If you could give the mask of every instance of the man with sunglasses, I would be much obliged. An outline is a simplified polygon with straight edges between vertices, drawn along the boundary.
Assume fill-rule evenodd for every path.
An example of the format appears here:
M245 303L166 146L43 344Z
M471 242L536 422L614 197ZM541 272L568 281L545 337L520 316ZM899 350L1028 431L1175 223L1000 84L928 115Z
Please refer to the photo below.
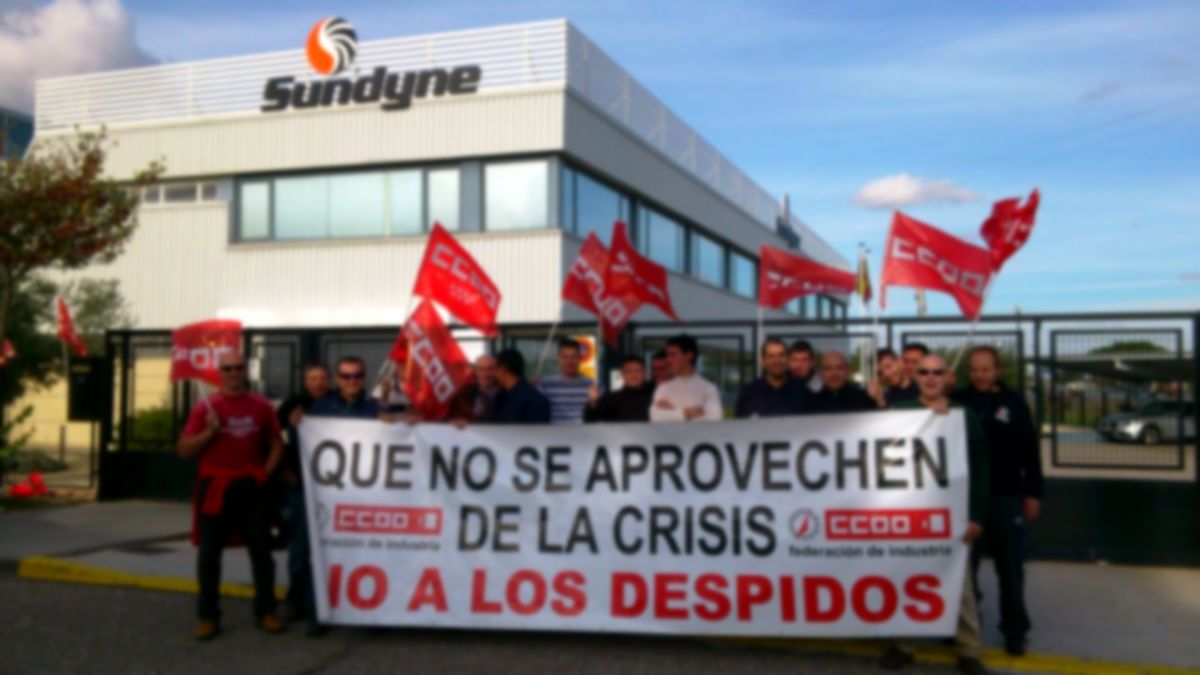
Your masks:
M255 589L254 608L258 628L269 633L281 633L286 627L275 615L274 561L270 549L270 506L263 485L280 464L283 454L281 428L269 400L248 390L245 356L237 353L223 353L218 360L221 384L219 391L207 397L193 408L178 443L178 452L182 458L198 457L198 477L194 498L194 524L193 541L198 547L197 573L199 588L197 611L199 620L194 635L197 640L209 640L217 635L220 620L219 591L223 550L234 532L239 533L249 552Z
M367 395L366 388L367 369L364 360L356 356L345 356L339 360L335 369L337 388L324 398L314 403L308 411L309 415L318 416L372 419L379 419L382 411L378 400Z
M936 414L947 414L952 407L963 410L966 426L969 479L968 498L969 505L968 522L963 540L968 546L981 535L989 498L989 469L987 439L980 423L972 411L950 401L946 394L947 366L940 355L930 354L920 358L915 371L919 392L918 399L898 401L892 409L930 409ZM974 586L968 563L959 609L957 629L954 638L959 653L958 666L960 671L968 675L983 675L988 672L980 660L982 645L982 634ZM913 662L912 645L895 644L885 653L880 663L881 667L888 670L898 670Z

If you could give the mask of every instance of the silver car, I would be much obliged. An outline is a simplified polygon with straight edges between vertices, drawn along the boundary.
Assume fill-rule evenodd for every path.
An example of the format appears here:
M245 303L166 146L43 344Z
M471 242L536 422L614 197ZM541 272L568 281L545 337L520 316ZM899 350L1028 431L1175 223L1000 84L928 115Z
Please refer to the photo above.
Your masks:
M1196 410L1195 403L1191 401L1158 400L1148 403L1136 412L1120 413L1104 417L1097 425L1097 430L1106 440L1138 442L1150 445L1168 441L1178 441L1181 430L1185 439L1196 438Z

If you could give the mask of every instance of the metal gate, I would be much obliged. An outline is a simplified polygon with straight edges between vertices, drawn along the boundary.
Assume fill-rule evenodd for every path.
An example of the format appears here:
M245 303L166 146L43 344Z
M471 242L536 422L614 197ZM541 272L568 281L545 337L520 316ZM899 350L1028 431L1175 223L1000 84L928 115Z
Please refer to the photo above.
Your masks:
M808 340L819 353L833 349L845 352L857 377L873 349L919 342L957 362L958 385L967 385L965 348L986 343L1001 351L1008 383L1026 394L1040 432L1046 494L1042 518L1030 528L1033 555L1050 558L1200 565L1200 478L1197 471L1197 393L1200 389L1200 312L984 316L974 325L953 317L787 321L782 320L631 324L623 334L621 350L604 349L604 370L618 367L620 352L646 355L661 347L669 336L687 331L700 342L700 372L715 381L730 404L739 388L755 376L758 346L763 336ZM192 386L167 386L166 331L110 333L107 353L114 379L113 411L101 428L101 497L186 495L193 466L177 459L172 449L182 420L197 392ZM300 366L306 361L329 361L349 351L367 356L369 368L385 354L396 328L374 328L247 331L246 344L256 388L276 399L298 387ZM508 345L522 350L533 365L544 350L550 325L503 326L499 340L484 344L477 336L466 346L469 354ZM594 324L558 327L558 334L595 333ZM554 358L548 358L544 370L553 369Z

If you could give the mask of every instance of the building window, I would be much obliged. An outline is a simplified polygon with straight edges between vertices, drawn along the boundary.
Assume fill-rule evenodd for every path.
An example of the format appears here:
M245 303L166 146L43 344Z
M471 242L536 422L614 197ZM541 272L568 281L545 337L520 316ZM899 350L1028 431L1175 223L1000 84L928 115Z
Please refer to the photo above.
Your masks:
M423 172L419 170L388 171L389 220L388 235L415 235L423 233Z
M685 272L685 230L681 224L649 208L643 210L645 217L640 224L642 251L646 256L670 270L678 272Z
M756 262L748 256L730 251L730 290L739 295L751 299L757 299L758 274Z
M270 183L262 181L242 183L240 187L239 204L240 239L249 240L266 239L270 237Z
M725 272L724 249L722 245L716 241L693 230L691 238L692 246L692 261L691 268L694 276L714 286L725 288Z
M151 204L160 202L161 186L154 185L152 186L147 186L143 191L142 199L143 203Z
M419 168L388 171L359 171L249 179L236 182L239 205L235 240L274 239L284 241L299 240L417 235L427 231L431 222L441 222L446 229L458 230L460 222L460 184L458 168ZM190 184L194 198L198 186L204 195L209 184Z
M203 183L201 186L200 200L205 201L213 201L218 199L218 186L214 183Z
M543 160L489 164L485 166L485 229L492 231L527 229L539 229L548 227L549 193L548 161Z
M611 242L611 236L615 220L628 221L628 200L620 193L582 173L576 172L576 179L574 201L576 205L576 219L571 225L571 231L584 238L591 232L595 232L600 240L607 245Z
M164 201L170 203L193 202L197 200L197 185L193 183L188 183L184 184L173 184L164 186L163 193Z
M337 174L329 177L330 237L343 237L383 236L386 220L386 203L385 174L378 172Z
M427 189L428 219L429 223L440 223L445 229L453 231L459 229L460 213L459 168L454 168L431 170L427 172Z
M279 179L274 181L273 198L274 228L273 234L275 239L284 240L297 240L325 238L329 235L329 180L327 176L305 176Z

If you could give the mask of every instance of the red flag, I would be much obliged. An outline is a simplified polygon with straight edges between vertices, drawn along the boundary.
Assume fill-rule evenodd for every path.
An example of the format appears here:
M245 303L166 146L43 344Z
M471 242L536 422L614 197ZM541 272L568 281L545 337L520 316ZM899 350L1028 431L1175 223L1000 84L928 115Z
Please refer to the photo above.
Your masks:
M665 268L641 256L629 241L624 222L616 221L614 228L608 268L606 273L604 286L608 293L617 297L633 297L657 307L674 320L678 319L671 302L668 284L668 276Z
M609 253L594 232L590 232L568 273L562 292L562 297L597 316L600 321L605 342L613 346L617 346L620 333L624 326L643 303L640 299L632 295L614 296L606 292L605 283L609 262Z
M418 409L424 418L434 420L443 418L448 414L450 401L457 391L469 380L471 373L470 363L429 300L423 300L406 323L403 332L403 337L407 345L406 357L411 357L411 362L406 364L404 389L414 408ZM398 353L394 347L393 354Z
M59 297L57 301L58 323L57 332L58 338L71 347L75 354L80 357L87 357L87 352L86 345L76 331L70 312L63 298Z
M484 270L458 241L438 223L435 223L418 273L413 293L418 296L435 300L446 308L451 314L490 337L497 336L496 317L501 298L500 292Z
M887 285L897 285L946 292L955 298L963 314L969 318L976 318L982 309L983 295L992 273L990 252L966 242L896 211L887 242L881 284L881 306L886 306Z
M0 367L4 367L16 357L16 351L12 344L9 340L5 339L0 345Z
M776 308L796 297L818 293L854 293L856 286L856 278L852 273L818 263L803 257L763 244L760 248L759 284L759 304L765 307Z
M209 320L187 325L172 332L173 350L171 372L170 377L172 382L187 379L197 379L220 387L219 357L225 353L240 351L242 340L242 326L240 322L231 320Z
M1040 195L1036 187L1023 205L1018 198L1010 198L994 202L992 213L981 225L980 234L989 246L993 270L999 271L1004 262L1023 246L1031 234L1040 200Z
M403 326L397 336L389 353L389 359L401 368L406 364L409 355L408 344Z

